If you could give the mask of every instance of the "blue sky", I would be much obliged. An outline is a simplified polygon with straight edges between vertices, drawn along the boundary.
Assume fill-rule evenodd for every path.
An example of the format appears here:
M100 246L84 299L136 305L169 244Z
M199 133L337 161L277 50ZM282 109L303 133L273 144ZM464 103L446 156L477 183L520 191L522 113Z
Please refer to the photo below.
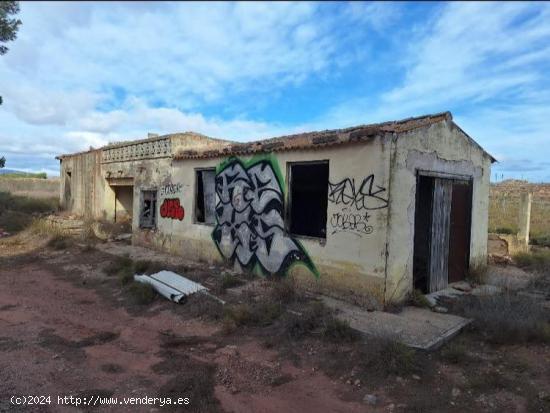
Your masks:
M20 17L23 22L17 40L9 44L10 51L0 58L0 93L5 102L0 108L0 154L6 156L8 168L59 174L55 155L82 150L112 142L146 137L147 132L167 133L193 130L207 135L244 141L303 131L351 126L450 110L458 124L501 162L493 166L493 175L550 182L550 3L357 3L70 3L21 3Z

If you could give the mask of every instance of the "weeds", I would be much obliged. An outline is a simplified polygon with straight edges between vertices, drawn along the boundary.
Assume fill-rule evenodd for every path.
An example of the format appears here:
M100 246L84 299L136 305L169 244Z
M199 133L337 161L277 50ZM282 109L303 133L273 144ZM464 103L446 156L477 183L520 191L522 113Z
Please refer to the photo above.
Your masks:
M281 304L270 302L260 302L262 303L244 304L239 304L227 307L225 310L225 315L226 323L229 324L233 322L235 326L239 327L244 326L266 326L271 324L280 317L283 311Z
M520 267L528 270L535 271L550 271L550 251L536 251L534 252L524 253L524 252L516 254L513 257L515 263Z
M117 276L120 283L123 286L127 285L134 281L134 273L131 268L126 268L121 269L117 272Z
M243 283L240 279L235 276L231 274L226 274L222 277L221 282L221 290L224 291L230 288L233 288L242 285Z
M273 280L271 284L270 294L270 298L274 301L284 304L288 304L295 301L299 298L296 289L296 285L292 280L287 278L281 279L278 278Z
M155 291L151 285L133 281L129 286L128 290L137 304L144 305L149 304L154 301L157 295L156 291Z
M360 335L357 331L350 327L349 323L335 318L330 317L325 323L322 330L322 334L324 338L331 341L342 342L351 342L359 340Z
M145 274L149 275L161 271L162 266L159 262L147 260L140 260L134 262L133 267L133 271L137 274L141 274L139 275Z
M465 316L474 320L473 327L486 337L487 341L498 344L506 344L530 342L550 342L550 327L547 316L540 304L527 297L508 293L498 295L477 297L473 296L464 297L454 303L454 309Z
M431 303L429 301L422 292L421 290L415 289L414 289L410 295L409 302L414 306L424 308L429 308L431 307Z
M491 371L483 374L477 374L473 376L469 377L467 383L469 388L474 391L479 393L483 393L497 389L504 389L509 386L508 382L502 375L495 371Z
M535 237L530 238L530 244L543 247L550 247L550 234L546 234L548 235L543 235Z
M48 246L53 248L56 250L62 250L68 248L69 244L69 241L67 237L62 235L55 235L47 244Z
M498 227L493 231L499 234L505 234L510 235L518 233L516 232L518 231L510 227Z
M51 212L58 210L58 202L57 198L35 198L24 196L13 195L8 192L0 192L0 210L7 210L16 211L27 214Z
M470 360L470 357L464 344L457 342L452 342L447 345L441 352L441 357L448 362L454 364L463 364Z
M116 257L113 261L109 262L107 266L102 269L107 275L112 276L126 269L130 269L133 270L133 261L128 257Z
M412 349L397 341L385 338L377 338L366 344L371 345L370 357L366 359L367 365L372 369L384 372L387 374L403 375L412 373L418 370L418 364L416 356L416 352Z

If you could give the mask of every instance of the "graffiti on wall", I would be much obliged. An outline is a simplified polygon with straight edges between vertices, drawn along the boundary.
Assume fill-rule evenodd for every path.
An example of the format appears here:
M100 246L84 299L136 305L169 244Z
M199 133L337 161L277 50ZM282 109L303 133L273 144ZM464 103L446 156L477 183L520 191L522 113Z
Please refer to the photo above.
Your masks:
M330 219L330 224L332 228L332 234L340 232L347 232L360 236L373 233L373 226L369 224L370 215L368 211L383 209L387 207L389 201L383 196L386 190L383 186L375 185L375 176L372 174L362 180L359 186L356 186L355 178L346 178L334 184L329 182L328 201L341 209L333 213Z
M167 184L160 187L160 196L162 197L166 196L175 195L181 193L183 187L181 183L175 184L169 183L171 184Z
M163 218L168 218L172 219L183 220L185 214L183 206L180 205L180 200L177 198L165 198L160 208L160 216Z
M258 156L245 163L237 158L230 158L219 165L216 172L215 185L218 201L216 205L216 226L213 231L212 237L221 254L231 262L237 260L242 267L251 270L257 266L266 274L284 274L292 264L303 263L317 276L317 271L302 245L292 237L285 233L283 217L284 211L284 195L282 179L276 159L271 156Z

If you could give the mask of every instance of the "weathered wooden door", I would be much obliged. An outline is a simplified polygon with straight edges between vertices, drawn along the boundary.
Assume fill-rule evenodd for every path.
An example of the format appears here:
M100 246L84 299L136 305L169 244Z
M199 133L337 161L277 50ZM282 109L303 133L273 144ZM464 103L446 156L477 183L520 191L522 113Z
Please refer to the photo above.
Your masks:
M433 292L446 288L448 284L449 243L450 233L450 216L453 184L451 179L434 178L433 195L430 256L428 291Z
M464 279L468 270L470 240L471 214L472 205L471 200L471 181L461 181L453 180L451 209L450 218L450 230L449 259L449 283L460 281Z

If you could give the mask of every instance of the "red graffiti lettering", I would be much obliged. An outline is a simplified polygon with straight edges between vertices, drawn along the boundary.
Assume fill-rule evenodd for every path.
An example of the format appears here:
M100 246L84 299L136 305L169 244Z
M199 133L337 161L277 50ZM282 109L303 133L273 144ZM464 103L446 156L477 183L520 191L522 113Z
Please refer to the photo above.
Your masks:
M160 210L160 214L162 218L169 218L174 219L183 220L185 214L184 209L180 204L180 200L176 198L174 199L165 199L162 204Z

